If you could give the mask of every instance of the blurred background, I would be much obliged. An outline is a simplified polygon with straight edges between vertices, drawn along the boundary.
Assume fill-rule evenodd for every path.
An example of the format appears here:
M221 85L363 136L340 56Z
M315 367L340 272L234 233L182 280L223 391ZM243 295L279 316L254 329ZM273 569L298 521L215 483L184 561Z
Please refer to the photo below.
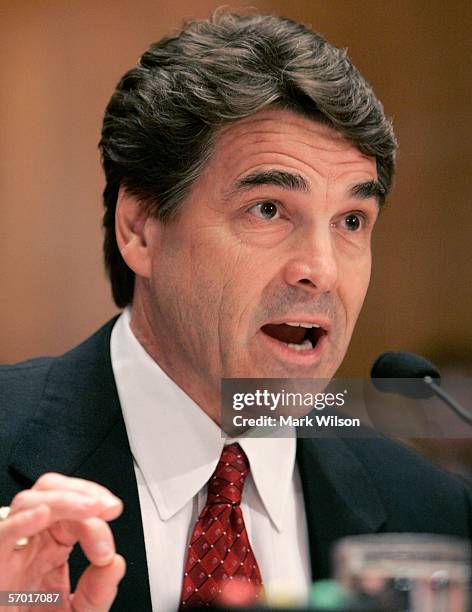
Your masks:
M101 254L101 195L103 184L97 147L104 108L120 76L135 63L147 46L191 17L205 17L222 2L210 0L120 0L98 3L87 0L2 0L0 27L1 106L0 167L1 202L0 215L0 266L2 282L0 362L10 362L41 354L58 354L82 339L116 311L103 270ZM373 359L383 349L406 349L436 355L444 360L472 360L472 306L471 257L472 203L470 183L471 167L471 3L463 1L304 0L232 2L230 8L252 7L268 12L275 12L308 23L338 46L347 47L353 60L372 84L395 125L400 144L396 186L375 233L373 278L370 292L342 373L353 376L366 375Z
M153 41L179 27L185 18L208 16L222 1L192 0L0 0L0 186L0 273L2 281L0 340L0 364L43 354L58 354L82 340L116 312L102 266L101 245L101 193L104 185L97 148L103 111L118 79ZM472 4L465 0L270 0L234 1L224 6L235 10L248 8L280 14L309 24L339 47L348 47L350 56L374 88L394 122L400 145L396 185L375 232L373 282L350 349L340 374L346 377L367 376L373 359L383 350L412 350L423 354L442 366L472 376L471 189L471 110Z

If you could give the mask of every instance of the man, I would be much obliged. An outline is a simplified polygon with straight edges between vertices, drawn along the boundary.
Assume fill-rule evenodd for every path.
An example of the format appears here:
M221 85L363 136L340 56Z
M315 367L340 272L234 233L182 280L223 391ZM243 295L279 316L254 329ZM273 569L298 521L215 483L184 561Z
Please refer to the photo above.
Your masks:
M241 576L269 586L285 577L295 591L305 595L312 580L328 576L331 543L347 534L398 531L424 531L466 536L471 505L465 488L411 453L383 439L349 440L242 439L226 448L220 430L220 378L251 377L332 378L343 359L369 283L371 264L370 235L393 178L395 139L378 99L344 54L307 28L283 18L221 14L206 22L191 22L177 35L154 44L120 82L106 111L101 143L105 173L105 259L117 305L126 311L79 347L57 359L38 359L2 369L2 458L1 503L10 506L10 515L0 522L0 589L70 591L68 568L75 591L71 609L109 609L125 569L122 554L128 566L115 601L116 610L172 610L181 605L214 601L221 582ZM240 493L221 510L238 532L230 546L226 530L217 541L201 540L219 504L213 480L220 482L222 468L242 463ZM200 572L209 550L196 551L201 544L217 551L219 572ZM244 556L229 555L244 540ZM232 452L234 463L224 462Z

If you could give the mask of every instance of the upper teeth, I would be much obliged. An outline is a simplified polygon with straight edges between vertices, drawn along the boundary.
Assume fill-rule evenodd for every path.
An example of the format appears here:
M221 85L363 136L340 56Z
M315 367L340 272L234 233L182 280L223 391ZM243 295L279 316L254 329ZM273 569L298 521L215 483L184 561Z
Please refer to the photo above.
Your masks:
M292 322L287 322L286 325L297 327L301 327L309 329L310 328L318 328L321 326L315 323Z

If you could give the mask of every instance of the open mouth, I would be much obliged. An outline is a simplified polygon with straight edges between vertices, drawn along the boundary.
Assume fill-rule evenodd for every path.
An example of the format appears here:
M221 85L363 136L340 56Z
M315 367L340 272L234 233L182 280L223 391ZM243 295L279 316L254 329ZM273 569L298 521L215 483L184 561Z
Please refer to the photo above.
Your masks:
M320 339L328 332L319 325L315 323L295 322L288 322L279 324L267 324L262 327L261 331L270 337L283 343L289 348L298 352L303 352L315 349Z

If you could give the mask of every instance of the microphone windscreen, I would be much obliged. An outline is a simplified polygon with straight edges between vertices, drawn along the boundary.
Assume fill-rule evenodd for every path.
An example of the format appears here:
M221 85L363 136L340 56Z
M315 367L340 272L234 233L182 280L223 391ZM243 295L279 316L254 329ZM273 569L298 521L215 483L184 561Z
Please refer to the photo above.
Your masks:
M429 376L434 379L439 385L440 379L440 374L437 368L426 359L413 353L405 352L385 352L378 357L373 366L371 371L374 387L380 391L385 393L397 393L404 396L416 399L425 399L431 397L433 393L432 389L423 380L425 376Z
M416 354L407 352L385 352L379 356L372 367L371 374L371 378L422 378L429 376L434 379L439 379L440 375L439 371L434 365L424 358Z

